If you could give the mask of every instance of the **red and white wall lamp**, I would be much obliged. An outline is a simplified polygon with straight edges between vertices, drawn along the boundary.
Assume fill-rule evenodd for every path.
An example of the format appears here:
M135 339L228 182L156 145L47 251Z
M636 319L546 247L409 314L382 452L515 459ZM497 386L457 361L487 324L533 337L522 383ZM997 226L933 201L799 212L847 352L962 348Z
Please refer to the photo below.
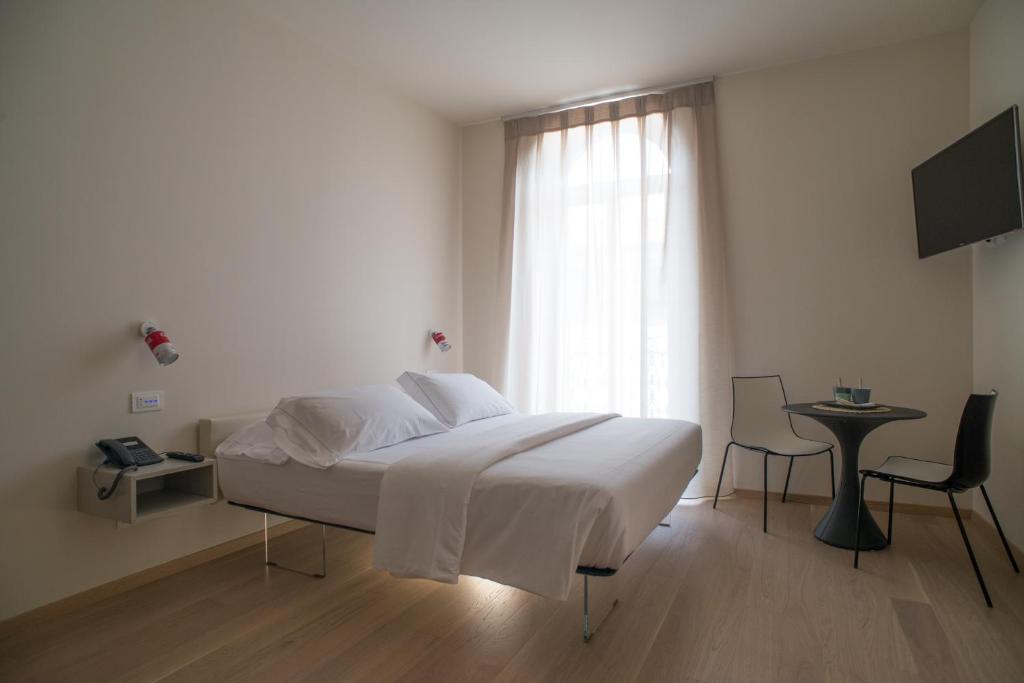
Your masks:
M140 332L149 348L160 365L165 366L172 364L180 357L165 331L161 330L156 322L152 321L145 321L140 327Z
M451 345L442 331L432 331L430 333L430 337L433 341L440 349L443 353L452 349Z

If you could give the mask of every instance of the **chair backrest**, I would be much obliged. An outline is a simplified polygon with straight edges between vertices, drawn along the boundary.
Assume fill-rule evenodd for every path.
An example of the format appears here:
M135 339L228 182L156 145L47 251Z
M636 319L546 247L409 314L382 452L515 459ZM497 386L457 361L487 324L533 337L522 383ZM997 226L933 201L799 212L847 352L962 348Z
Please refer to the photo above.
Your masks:
M991 464L990 445L991 428L996 400L998 393L993 390L991 394L973 394L969 396L963 411L956 439L953 461L953 470L946 483L959 489L969 489L983 484L989 477Z
M755 446L764 442L765 437L793 431L789 415L780 409L787 401L782 381L780 375L747 377L739 376L732 378L733 390L733 417L731 429L732 440L736 443Z

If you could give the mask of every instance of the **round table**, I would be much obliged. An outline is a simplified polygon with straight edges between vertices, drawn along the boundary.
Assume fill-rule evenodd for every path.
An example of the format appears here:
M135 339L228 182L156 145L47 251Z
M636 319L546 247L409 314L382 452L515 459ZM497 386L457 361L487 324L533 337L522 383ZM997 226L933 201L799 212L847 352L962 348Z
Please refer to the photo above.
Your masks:
M885 412L840 412L815 408L813 403L787 404L782 409L788 413L810 417L830 429L839 441L842 456L841 477L840 487L829 509L815 529L815 535L819 540L834 546L850 549L854 548L856 532L857 512L860 502L858 463L860 445L867 434L889 421L920 419L926 417L926 413L917 409L889 406L890 410ZM886 547L886 539L865 505L861 511L862 523L860 546L862 550L877 550Z

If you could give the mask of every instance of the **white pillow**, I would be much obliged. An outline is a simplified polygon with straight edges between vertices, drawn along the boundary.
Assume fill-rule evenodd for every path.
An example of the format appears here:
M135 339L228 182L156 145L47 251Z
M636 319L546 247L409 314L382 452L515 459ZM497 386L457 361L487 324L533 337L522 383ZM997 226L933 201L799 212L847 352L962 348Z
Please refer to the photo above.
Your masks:
M281 399L266 421L273 431L274 441L289 456L302 463L319 468L330 467L346 454L355 451L369 451L403 442L409 439L444 432L448 429L426 410L396 387L387 385L373 385L337 391Z
M272 429L264 421L259 421L250 424L243 428L233 433L214 450L217 458L245 458L279 465L288 461L288 455L278 447L274 441Z
M484 381L471 374L465 373L439 373L423 374L407 371L396 380L417 402L432 413L436 418L449 427L455 427L471 421L513 413L515 409L505 398Z

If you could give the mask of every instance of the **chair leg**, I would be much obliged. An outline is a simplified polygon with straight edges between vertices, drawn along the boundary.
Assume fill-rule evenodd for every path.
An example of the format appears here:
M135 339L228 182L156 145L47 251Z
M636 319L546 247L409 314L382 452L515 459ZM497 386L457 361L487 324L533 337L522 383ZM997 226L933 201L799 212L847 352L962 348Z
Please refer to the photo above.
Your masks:
M890 481L889 507L888 522L888 526L886 544L891 545L893 529L894 499L894 481Z
M856 527L854 551L854 569L859 568L860 536L861 534L861 512L864 505L865 489L867 476L866 474L861 477L860 487L859 506L858 504L856 519Z
M790 459L788 467L786 481L785 480L784 490L782 498L782 502L785 504L788 492L788 487L792 470L794 457L790 455Z
M980 488L999 536L1010 561L1011 565L1016 573L1020 573L1020 570L1012 552L1012 550L1004 534L984 485L981 485Z
M718 500L721 486L724 475L724 471L726 467L727 459L730 447L734 444L731 441L725 448L723 457L723 461L717 486L713 505L713 509L717 507Z
M768 489L767 491L768 483L768 454L767 451L764 455L764 476L763 481L764 485L763 496L763 533L767 533L767 497Z
M834 456L833 449L829 448L830 463L830 467L831 489L833 501L835 498L835 483L834 460Z
M982 592L988 607L992 609L993 605L972 548L970 543L952 492L947 492L948 497L968 554Z

